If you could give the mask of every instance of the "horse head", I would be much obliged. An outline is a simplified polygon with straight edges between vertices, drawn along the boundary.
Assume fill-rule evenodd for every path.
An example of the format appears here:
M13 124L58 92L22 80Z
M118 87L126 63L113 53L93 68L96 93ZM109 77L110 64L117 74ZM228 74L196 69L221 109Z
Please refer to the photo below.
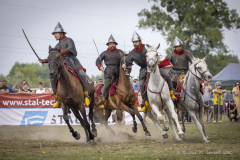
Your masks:
M63 68L61 67L63 62L62 55L61 57L60 51L59 49L53 48L50 46L49 47L49 53L48 58L49 72L50 78L53 78L59 74L61 69Z
M209 70L205 61L207 56L206 56L202 59L201 59L193 57L192 62L193 62L191 66L190 67L191 71L192 70L194 69L197 77L202 80L204 80L208 81L208 82L212 80L212 75Z
M157 51L160 46L160 42L159 45L156 47L147 47L145 44L145 47L147 51L146 56L147 68L147 72L151 73L152 72L154 73L156 70L156 68L160 62L160 58Z

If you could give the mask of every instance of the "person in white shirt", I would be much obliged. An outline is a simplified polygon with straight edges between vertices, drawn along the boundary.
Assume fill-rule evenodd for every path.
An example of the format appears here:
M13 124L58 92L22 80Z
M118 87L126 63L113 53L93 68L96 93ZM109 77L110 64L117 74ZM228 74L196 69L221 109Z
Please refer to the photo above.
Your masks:
M41 81L39 84L39 88L36 92L36 94L41 94L45 93L45 88L43 88L43 85Z

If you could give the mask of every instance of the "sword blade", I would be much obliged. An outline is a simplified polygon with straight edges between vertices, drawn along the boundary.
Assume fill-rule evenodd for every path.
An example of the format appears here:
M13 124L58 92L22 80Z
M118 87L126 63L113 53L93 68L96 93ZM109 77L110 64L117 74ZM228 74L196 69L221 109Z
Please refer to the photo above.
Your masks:
M37 57L39 60L40 58L39 57L33 48L28 39L23 29L22 30L23 32L25 37L29 44L31 48Z
M100 61L101 61L101 65L102 65L102 61L97 47L95 42L93 38L93 41L97 50Z

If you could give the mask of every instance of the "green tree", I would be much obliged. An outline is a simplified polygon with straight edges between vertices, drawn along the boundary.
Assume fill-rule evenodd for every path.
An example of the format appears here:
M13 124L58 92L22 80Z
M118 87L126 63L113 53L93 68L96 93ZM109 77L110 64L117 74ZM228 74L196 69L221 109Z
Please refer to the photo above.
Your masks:
M98 81L99 79L103 79L104 81L104 76L103 72L99 75L92 75L91 78L92 81Z
M40 81L41 82L42 82L45 88L50 86L50 82L48 77L49 75L49 70L47 66L42 67L37 63L30 63L32 64L26 63L21 64L18 62L16 62L10 71L6 79L7 79L9 87L10 86L12 86L14 82L15 75L16 73L17 83L17 88L22 86L21 82L23 81L21 80L26 80L28 83L30 88L37 88Z
M217 73L226 66L226 63L221 63L223 62L218 60L229 58L228 62L239 63L238 57L234 55L228 55L229 51L227 46L223 42L224 38L223 33L224 29L232 30L240 28L240 18L238 14L235 9L231 10L227 7L227 3L222 0L154 0L150 0L154 2L154 3L150 10L144 9L137 15L140 17L139 24L139 28L142 29L150 28L154 31L159 32L165 37L168 45L170 45L166 52L169 53L173 50L173 41L176 35L183 41L184 45L184 49L192 52L195 57L202 58L209 54L208 63L211 58L212 62L207 65L214 76Z

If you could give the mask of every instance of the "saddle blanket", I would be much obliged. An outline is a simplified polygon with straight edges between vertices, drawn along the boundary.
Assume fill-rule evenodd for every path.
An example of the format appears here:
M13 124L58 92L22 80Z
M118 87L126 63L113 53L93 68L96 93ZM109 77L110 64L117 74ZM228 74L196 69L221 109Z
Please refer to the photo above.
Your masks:
M118 83L118 79L116 79L110 87L108 91L109 93L110 91L110 95L114 95L116 93L116 89L115 85L116 87ZM97 94L101 96L102 96L102 90L104 86L104 84L102 84L96 91Z
M75 71L74 72L74 68L73 70L70 66L66 65L68 64L64 62L64 65L69 72L70 72L81 82L80 78L79 77ZM57 78L55 84L56 86L57 88L58 80ZM86 71L84 68L82 69L85 71ZM87 81L88 83L88 78Z

